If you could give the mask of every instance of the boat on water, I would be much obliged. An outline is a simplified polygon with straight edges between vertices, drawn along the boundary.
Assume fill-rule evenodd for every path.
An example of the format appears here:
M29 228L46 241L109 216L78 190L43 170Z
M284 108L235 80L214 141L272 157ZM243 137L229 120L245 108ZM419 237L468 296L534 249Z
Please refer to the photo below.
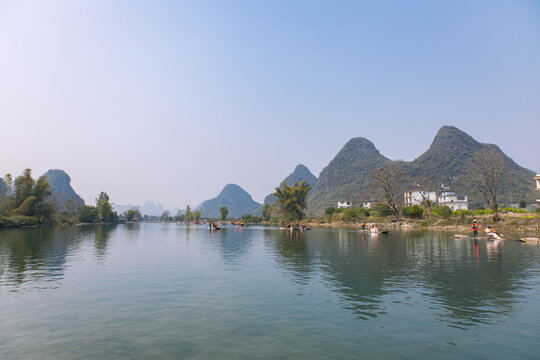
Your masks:
M540 244L540 238L528 237L524 238L520 238L520 240L524 242L531 243Z

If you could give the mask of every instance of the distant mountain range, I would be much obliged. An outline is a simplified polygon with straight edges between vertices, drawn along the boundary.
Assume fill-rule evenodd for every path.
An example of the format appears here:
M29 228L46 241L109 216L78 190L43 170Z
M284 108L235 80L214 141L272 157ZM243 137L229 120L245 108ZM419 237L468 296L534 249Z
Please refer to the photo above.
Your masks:
M52 169L47 171L44 175L49 183L50 187L51 195L47 198L47 202L54 204L57 211L76 211L81 206L85 205L84 201L74 190L71 186L71 179L64 170Z
M156 204L153 202L146 200L142 206L127 204L129 205L114 205L114 209L119 215L131 209L138 209L142 215L155 216L160 216L167 210L160 203ZM170 216L175 216L178 211L178 207L170 211Z
M289 185L304 180L312 186L308 199L308 211L313 214L321 214L327 206L336 206L338 201L351 201L358 207L362 200L367 200L371 197L368 191L369 175L376 168L392 163L398 166L406 175L405 191L418 187L427 190L439 190L441 184L449 186L458 193L468 194L470 209L484 204L484 200L474 187L467 175L467 169L476 153L484 149L492 149L502 155L504 164L499 190L499 201L501 205L516 203L520 200L524 200L528 203L534 203L537 196L533 179L536 173L518 165L495 145L480 143L464 132L452 126L443 126L437 133L428 150L413 161L393 161L382 155L370 140L360 137L349 140L333 159L322 171L318 179L301 163L283 181ZM237 185L228 183L217 197L203 202L197 207L201 212L203 217L215 218L219 217L219 207L224 206L228 207L230 217L239 217L245 214L261 215L264 204L273 204L276 200L272 193L265 197L263 204L254 201L250 194ZM45 174L50 184L51 196L48 200L55 204L58 211L63 211L70 207L77 208L85 203L83 199L72 189L70 177L62 170L48 170ZM143 215L160 216L165 210L162 205L147 201L139 209ZM115 205L115 210L120 214L137 206L127 205ZM176 207L170 213L173 217L179 211ZM0 180L0 195L5 186Z
M236 184L227 184L216 198L204 201L196 208L201 211L202 217L211 218L217 218L220 216L219 209L222 206L226 206L228 210L228 217L237 218L243 215L253 213L261 204L254 201L249 193Z
M301 182L304 181L308 184L312 186L316 183L317 179L305 165L300 164L296 166L293 172L286 177L282 182L284 182L289 186L293 185L295 181ZM257 216L261 216L263 207L266 204L273 205L277 199L272 193L266 196L264 200L262 205L257 208L253 213L253 214ZM281 187L281 183L277 185ZM311 193L311 191L307 194Z
M407 182L406 186L414 188L418 185L425 188L429 183L433 190L438 190L441 184L452 187L456 192L468 194L471 208L483 205L484 201L474 187L467 175L467 168L471 162L474 154L483 149L491 148L503 155L504 159L504 168L500 183L499 196L501 205L516 202L522 199L529 203L534 201L536 195L532 179L535 173L518 165L495 145L479 143L466 133L452 126L443 126L438 132L428 150L412 162L392 161L380 154L371 141L364 138L355 138L350 140L327 166L323 169L308 201L309 211L313 213L321 213L327 207L336 206L338 201L346 200L358 204L362 200L370 198L368 191L369 175L374 169L386 164L395 163L406 174Z

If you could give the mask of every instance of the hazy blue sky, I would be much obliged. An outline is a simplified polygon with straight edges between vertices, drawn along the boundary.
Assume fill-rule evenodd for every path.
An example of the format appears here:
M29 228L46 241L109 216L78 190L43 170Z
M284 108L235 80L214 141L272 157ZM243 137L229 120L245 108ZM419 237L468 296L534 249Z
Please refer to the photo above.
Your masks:
M141 204L146 198L169 207L193 205L216 195L226 183L238 183L259 202L300 162L308 166L316 176L350 138L361 136L371 139L383 154L393 159L412 160L426 150L441 125L455 125L480 141L496 143L521 165L540 172L540 1L469 1L250 1L53 1L0 1L0 174L11 172L17 175L28 166L39 176L49 168L61 168L70 174L74 188L89 202L104 189L116 204Z

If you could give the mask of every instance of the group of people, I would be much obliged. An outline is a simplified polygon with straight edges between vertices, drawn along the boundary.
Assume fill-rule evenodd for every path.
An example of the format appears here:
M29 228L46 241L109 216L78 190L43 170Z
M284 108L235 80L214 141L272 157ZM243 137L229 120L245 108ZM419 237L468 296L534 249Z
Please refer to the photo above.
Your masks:
M488 237L491 238L499 240L503 239L503 236L495 231L492 227L488 226L484 230ZM474 237L478 237L478 224L476 219L474 219L472 223L472 229Z
M370 232L374 233L378 233L379 228L377 224L373 224L375 225L371 225L370 230ZM366 230L366 224L363 222L361 225L361 230Z

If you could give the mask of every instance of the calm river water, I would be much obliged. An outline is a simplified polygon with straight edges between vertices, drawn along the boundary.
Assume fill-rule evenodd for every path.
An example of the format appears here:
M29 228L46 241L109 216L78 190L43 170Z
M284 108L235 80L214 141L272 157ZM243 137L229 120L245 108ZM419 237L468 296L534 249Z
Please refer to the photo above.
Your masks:
M420 359L538 359L540 355L540 247L511 242L458 240L445 233L402 233L374 236L353 231L316 229L303 233L292 233L274 228L252 227L239 230L231 227L212 234L203 226L176 224L127 224L129 225L7 230L0 231L0 359L294 359Z

